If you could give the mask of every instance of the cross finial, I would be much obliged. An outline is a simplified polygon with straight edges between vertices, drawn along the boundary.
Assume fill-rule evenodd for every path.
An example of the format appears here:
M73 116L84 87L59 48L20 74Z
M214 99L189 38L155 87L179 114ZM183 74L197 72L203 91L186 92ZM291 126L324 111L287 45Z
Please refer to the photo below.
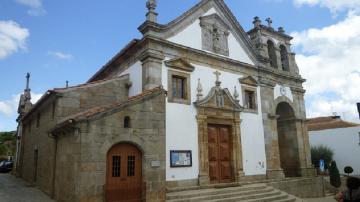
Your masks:
M146 14L147 20L147 21L156 22L157 22L157 15L159 15L155 12L156 6L157 8L157 4L156 0L148 0L146 4L146 6L148 9L148 13Z
M69 86L69 82L70 81L66 80L66 88L70 87Z
M270 27L271 29L273 21L272 20L269 16L266 20L268 23L268 27Z
M218 71L215 71L214 73L216 76L216 80L218 83L219 79L219 76L222 74Z
M220 86L221 82L219 79L219 78L221 74L219 71L215 71L214 73L216 77L216 82L215 82L217 86Z
M26 89L29 89L29 85L30 73L27 73L26 78Z

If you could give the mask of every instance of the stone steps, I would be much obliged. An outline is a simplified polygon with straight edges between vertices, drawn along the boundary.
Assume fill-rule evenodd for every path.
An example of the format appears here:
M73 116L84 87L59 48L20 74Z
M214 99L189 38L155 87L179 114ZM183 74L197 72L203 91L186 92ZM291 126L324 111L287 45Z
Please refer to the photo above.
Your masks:
M225 186L196 187L192 189L186 188L173 188L169 190L166 196L166 201L171 202L235 202L239 201L252 202L291 202L296 201L296 198L285 193L270 186L266 186L265 184L254 184L250 185L238 186L223 187Z

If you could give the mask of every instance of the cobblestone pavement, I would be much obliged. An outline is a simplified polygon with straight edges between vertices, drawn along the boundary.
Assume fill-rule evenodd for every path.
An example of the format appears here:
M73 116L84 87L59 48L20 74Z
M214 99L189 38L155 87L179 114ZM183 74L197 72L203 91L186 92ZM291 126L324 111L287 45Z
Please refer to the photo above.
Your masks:
M0 173L0 202L54 202L54 200L52 200L45 194L39 190L35 187L31 186L20 178L17 178L9 174L4 174Z
M52 200L45 194L35 187L31 186L20 178L17 178L9 174L0 174L0 202L56 202ZM301 199L301 201L308 202L336 202L333 196L322 198L305 199Z
M303 199L304 202L336 202L336 199L335 201L334 196L328 196L330 197L319 198L315 198Z

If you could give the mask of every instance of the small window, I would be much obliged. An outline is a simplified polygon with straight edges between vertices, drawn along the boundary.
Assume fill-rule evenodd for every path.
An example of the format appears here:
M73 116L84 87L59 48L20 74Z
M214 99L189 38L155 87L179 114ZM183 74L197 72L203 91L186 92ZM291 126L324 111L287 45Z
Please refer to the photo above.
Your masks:
M245 102L244 104L246 108L251 109L256 109L255 100L255 93L254 91L246 90L245 91Z
M186 99L186 78L174 75L173 74L172 81L172 95L174 98L181 99Z
M131 121L129 116L125 116L124 119L124 128L131 128Z
M168 102L184 104L186 104L190 105L191 103L190 82L190 74L182 72L175 71L169 70L168 73Z
M135 156L128 156L128 160L127 171L127 176L135 176Z
M113 156L112 159L112 177L120 177L121 158L120 156Z
M40 114L39 112L37 115L36 127L38 128L40 125L40 117L41 119Z

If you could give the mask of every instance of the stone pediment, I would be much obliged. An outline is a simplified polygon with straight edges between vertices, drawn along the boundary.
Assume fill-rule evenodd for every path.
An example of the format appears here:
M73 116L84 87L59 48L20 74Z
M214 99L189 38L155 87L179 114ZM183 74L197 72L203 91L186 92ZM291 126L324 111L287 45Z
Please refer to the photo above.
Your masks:
M239 81L241 84L249 85L252 86L257 87L258 85L258 81L257 83L256 79L251 76L247 76L249 77L240 78Z
M240 112L243 111L243 107L239 104L239 101L233 98L233 97L227 88L222 89L221 87L217 85L212 88L207 96L202 99L200 99L194 103L196 107L210 108L227 110Z
M211 25L218 27L225 30L230 30L229 26L224 22L218 14L215 13L207 16L200 17L200 22L202 26Z
M229 34L229 28L227 24L216 14L211 14L211 15L200 17L200 25L202 29L202 49L208 51L227 56L229 56L228 38Z
M195 67L185 60L186 59L180 58L176 58L174 59L170 59L172 60L165 61L165 65L171 68L180 70L189 72L193 72L195 68Z

